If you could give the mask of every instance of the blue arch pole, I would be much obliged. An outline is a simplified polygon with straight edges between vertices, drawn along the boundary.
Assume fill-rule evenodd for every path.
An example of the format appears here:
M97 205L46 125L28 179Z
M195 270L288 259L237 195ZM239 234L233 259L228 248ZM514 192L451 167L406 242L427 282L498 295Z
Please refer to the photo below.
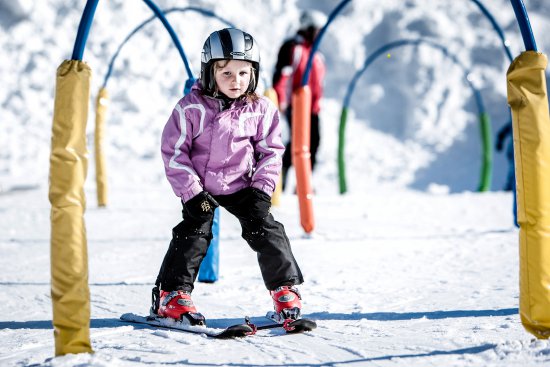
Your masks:
M451 53L447 48L433 41L420 39L405 39L387 43L370 54L366 59L362 68L358 70L350 82L344 100L340 122L339 133L338 156L340 184L340 193L345 193L347 189L345 174L345 156L344 152L345 134L345 128L347 117L347 111L349 107L353 93L359 79L369 66L379 57L392 49L408 45L412 45L416 46L424 44L441 51L445 56L449 58L463 70L466 77L465 80L472 90L482 125L482 143L484 153L482 163L482 172L479 187L480 190L484 186L483 181L487 179L486 176L490 177L491 167L491 157L490 126L488 123L488 118L480 92L467 77L470 72L470 70L460 62L456 56Z
M146 4L153 12L156 16L162 23L168 32L172 39L184 63L186 71L187 71L189 78L192 78L192 72L188 61L186 57L182 46L175 32L170 24L164 15L162 11L153 1L149 0L143 0Z
M503 46L504 51L510 62L514 60L510 50L508 43L504 34L504 32L496 20L484 5L478 0L472 0L486 17L490 22L494 29L497 33L500 39Z
M108 70L104 78L102 87L105 88L111 76L114 65L122 49L130 40L133 36L143 29L147 25L158 17L154 15L144 21L130 32L120 44L110 60ZM160 11L165 15L175 12L196 12L205 16L214 18L219 20L226 25L230 27L235 27L235 25L227 20L215 14L214 12L197 7L188 6L190 7L175 7ZM189 79L193 79L191 70L186 67ZM187 59L184 52L183 57ZM189 93L186 90L184 94Z
M339 14L344 7L351 0L343 0L333 11L330 15L324 27L320 30L319 34L312 47L312 51L307 61L305 72L300 85L305 86L308 82L314 54L317 50L326 30L335 17ZM470 0L475 3L483 14L490 22L501 40L505 53L512 62L513 58L502 29L487 8L478 0ZM518 6L519 11L526 16L526 12L524 6ZM520 25L523 23L525 28L530 30L530 26L528 22L522 21ZM512 3L521 3L521 1L512 1ZM531 36L530 38L534 45L534 40ZM516 4L513 9L516 10Z
M322 39L326 31L332 22L342 10L351 0L342 0L333 10L330 14L325 25L321 29L314 42L309 56L307 61L305 70L301 82L302 87L306 86L308 83L313 61L314 56L318 49Z
M97 5L99 0L88 0L87 2L80 21L74 46L72 54L72 60L82 60L84 50L87 40L93 19Z
M324 27L320 31L312 47L312 50L307 61L306 68L301 83L301 87L305 86L308 82L314 55L317 50L326 30L335 17L339 14L344 7L350 0L343 0L333 11L330 15ZM478 0L472 0L479 8L484 16L487 17L500 38L507 56L511 60L512 57L503 31L492 15L482 3ZM346 189L345 178L340 174L340 193L346 192L347 188ZM347 115L347 108L342 116L345 125L345 119ZM343 144L339 144L339 150L339 155L343 154L340 149L343 149ZM343 160L339 159L339 166L344 165ZM340 128L339 137L342 138L343 131ZM476 100L480 99L476 95ZM342 118L340 127L342 127Z
M533 33L525 6L522 0L510 0L513 7L514 11L522 37L526 51L537 51L536 41Z

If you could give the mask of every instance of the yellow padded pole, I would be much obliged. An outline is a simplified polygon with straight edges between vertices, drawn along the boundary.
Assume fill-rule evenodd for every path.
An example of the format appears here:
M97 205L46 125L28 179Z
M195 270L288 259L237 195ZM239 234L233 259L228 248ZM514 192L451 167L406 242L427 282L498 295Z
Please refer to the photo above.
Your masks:
M276 186L271 199L272 205L277 206L281 205L280 204L280 199L282 192L282 178L283 177L279 176L279 181ZM276 92L273 88L268 88L264 91L264 95L270 99L277 107L278 105L278 98Z
M94 146L95 157L96 179L97 197L98 207L104 207L107 205L107 187L106 164L105 154L103 149L104 143L105 122L109 98L106 88L101 88L98 93L96 100L96 114L95 123Z
M278 97L276 91L275 92L274 88L266 88L264 92L264 96L268 97L277 107L278 105Z
M513 136L517 190L518 221L520 226L519 236L520 258L520 301L519 310L522 323L526 330L537 337L547 339L550 335L550 121L545 76L545 69L547 65L547 56L533 51L526 51L516 58L511 64L507 73L507 83L508 101L512 110L513 128Z
M49 178L49 198L51 205L51 293L53 308L53 320L56 355L92 352L89 327L90 321L90 298L88 280L87 240L83 215L85 210L85 198L83 188L87 172L86 125L87 121L91 70L82 60L66 60L58 67L57 72L53 120Z

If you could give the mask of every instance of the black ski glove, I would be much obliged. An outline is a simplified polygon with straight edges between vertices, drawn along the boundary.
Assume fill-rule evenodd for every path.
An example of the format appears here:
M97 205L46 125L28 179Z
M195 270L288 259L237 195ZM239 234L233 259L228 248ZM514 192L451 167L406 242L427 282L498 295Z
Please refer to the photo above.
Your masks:
M253 187L249 187L242 190L245 194L246 199L246 203L249 211L253 219L262 220L268 216L271 206L271 198L268 194L261 190Z
M219 206L218 202L206 191L204 190L183 204L185 208L190 217L194 219L203 221L208 220L213 217L215 208Z

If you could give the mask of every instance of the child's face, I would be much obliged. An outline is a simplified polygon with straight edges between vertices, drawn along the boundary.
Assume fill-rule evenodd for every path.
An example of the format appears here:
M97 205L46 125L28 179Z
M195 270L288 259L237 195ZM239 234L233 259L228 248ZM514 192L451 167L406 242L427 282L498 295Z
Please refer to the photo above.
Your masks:
M250 82L252 70L251 63L241 60L231 60L222 67L219 67L227 61L218 61L218 67L215 68L215 80L218 90L230 98L237 98L244 94L247 90Z

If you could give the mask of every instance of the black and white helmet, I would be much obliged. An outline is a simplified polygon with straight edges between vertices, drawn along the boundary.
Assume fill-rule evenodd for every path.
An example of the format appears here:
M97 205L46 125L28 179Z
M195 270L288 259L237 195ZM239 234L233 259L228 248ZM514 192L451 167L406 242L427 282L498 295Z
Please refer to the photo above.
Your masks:
M259 47L253 37L249 34L241 30L233 28L226 28L212 33L205 42L202 50L201 59L201 74L200 76L203 88L208 93L213 93L215 89L215 81L213 71L213 63L218 60L243 60L251 62L254 69L254 74L247 92L254 92L258 84L260 63L260 56Z
M327 20L327 16L323 12L316 10L311 9L307 9L302 11L300 15L299 22L299 30L306 30L312 28L318 30L322 28L326 24Z

